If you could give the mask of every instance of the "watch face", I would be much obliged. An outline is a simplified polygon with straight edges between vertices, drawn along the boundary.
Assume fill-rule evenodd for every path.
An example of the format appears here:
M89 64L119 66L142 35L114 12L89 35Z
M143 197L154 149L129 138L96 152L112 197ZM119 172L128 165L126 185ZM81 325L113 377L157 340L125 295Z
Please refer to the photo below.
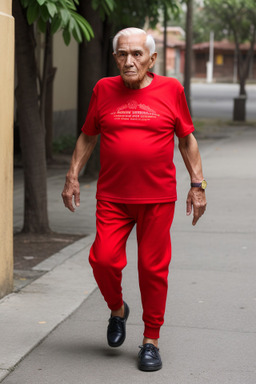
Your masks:
M206 189L207 185L207 183L204 179L201 184L201 188L204 189Z

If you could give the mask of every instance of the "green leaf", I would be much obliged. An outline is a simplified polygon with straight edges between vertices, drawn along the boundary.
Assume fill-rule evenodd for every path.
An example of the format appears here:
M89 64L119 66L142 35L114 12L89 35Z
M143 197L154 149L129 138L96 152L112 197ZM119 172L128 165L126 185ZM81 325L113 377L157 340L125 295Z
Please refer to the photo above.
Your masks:
M66 45L69 45L71 38L70 32L69 32L68 28L67 28L63 30L63 38Z
M47 24L48 23L44 22L42 18L39 18L37 22L37 25L40 32L44 33L46 32L46 28Z
M52 18L54 17L54 16L57 12L57 8L55 4L48 2L47 1L46 5L49 13Z
M74 18L79 24L79 25L83 30L84 28L84 33L87 41L88 39L88 41L92 38L90 37L94 37L94 33L92 28L91 26L86 19L79 14L72 11L71 12L71 13Z
M67 8L67 6L65 0L58 0L59 6L62 6L63 8Z
M30 4L27 10L27 18L29 25L33 24L33 22L37 19L39 15L40 7L36 2Z
M73 0L64 0L65 6L65 8L69 8L71 10L76 11L76 8L74 4ZM63 0L61 0L61 1L63 5ZM89 0L85 0L87 1Z
M92 0L91 4L93 9L95 10L99 9L99 12L102 19L106 18L105 17L105 15L110 15L114 10L116 6L116 4L115 0Z
M94 33L92 28L88 21L84 19L83 19L82 23L85 27L92 38L94 37Z
M27 8L29 4L29 0L21 0L21 5L25 8Z
M53 34L57 32L61 25L61 21L60 17L56 15L53 19L51 25L51 33Z
M73 30L72 32L75 39L78 43L81 43L82 41L82 35L79 27L77 23L75 21Z
M93 0L91 1L91 5L93 9L93 10L97 10L97 9L99 6L99 1L97 0Z
M68 10L66 9L61 9L60 11L60 15L62 19L64 25L68 25L67 24L70 18L70 14Z
M95 36L91 36L90 35L87 29L83 23L79 20L77 20L77 21L82 32L86 41L90 41L92 39L90 38Z
M36 0L39 5L41 6L48 0Z
M114 8L115 8L115 4L113 0L105 0L105 2L109 10L109 12L113 12Z
M48 21L50 17L47 6L44 3L44 5L40 7L40 14L44 22L47 22Z
M75 26L75 21L73 17L71 17L69 23L69 29L70 33L71 33Z

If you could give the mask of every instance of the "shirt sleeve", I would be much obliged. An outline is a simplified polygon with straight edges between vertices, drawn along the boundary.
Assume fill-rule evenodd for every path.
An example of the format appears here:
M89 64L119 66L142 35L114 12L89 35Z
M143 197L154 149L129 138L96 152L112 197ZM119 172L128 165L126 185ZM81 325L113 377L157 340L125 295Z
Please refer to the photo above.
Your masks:
M91 99L89 105L88 112L84 123L82 127L82 132L90 136L97 135L100 133L100 128L98 120L97 96L95 88L94 88Z
M194 131L194 128L191 116L188 107L183 87L179 94L178 93L177 108L177 114L175 128L175 132L178 137L184 137L188 135Z

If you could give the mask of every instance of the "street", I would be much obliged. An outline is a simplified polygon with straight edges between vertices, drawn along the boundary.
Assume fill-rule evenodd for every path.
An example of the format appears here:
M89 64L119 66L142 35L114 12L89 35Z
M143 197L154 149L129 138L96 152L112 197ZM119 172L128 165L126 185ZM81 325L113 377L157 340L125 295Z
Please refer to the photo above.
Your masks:
M192 109L194 118L208 118L232 120L233 110L233 99L239 95L239 84L221 84L191 83L191 91ZM247 93L246 111L247 121L256 120L256 85L252 84L248 84L246 87Z

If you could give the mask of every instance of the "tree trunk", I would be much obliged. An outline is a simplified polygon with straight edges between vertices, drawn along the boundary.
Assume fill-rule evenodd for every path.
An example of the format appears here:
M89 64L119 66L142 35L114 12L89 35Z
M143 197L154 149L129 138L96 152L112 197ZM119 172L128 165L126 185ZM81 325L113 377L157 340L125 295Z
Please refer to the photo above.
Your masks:
M86 18L91 25L93 29L95 37L89 43L83 42L79 47L79 63L78 86L78 106L77 129L77 134L81 134L81 128L85 120L89 105L93 89L97 81L104 75L103 68L103 59L102 52L103 48L102 44L103 34L103 24L99 16L99 13L93 10L91 6L91 2L88 1L84 2L80 2L79 13ZM96 176L100 168L99 149L99 141L88 162L86 168L86 173L92 176Z
M103 42L102 44L103 48L102 52L103 60L102 59L103 66L102 68L103 72L103 76L115 76L119 75L119 71L116 65L113 55L113 48L112 41L114 34L115 36L114 28L113 24L109 22L108 18L106 18L103 24L103 34L102 38Z
M239 95L242 96L246 97L246 87L245 89L246 84L246 80L243 76L240 80L240 84Z
M78 135L79 135L87 113L93 89L97 81L103 76L102 65L102 27L102 22L97 12L93 10L89 1L87 2L80 2L79 13L84 17L86 17L87 21L91 24L95 37L89 42L84 42L79 45L79 70L78 77L79 75L78 84L78 114L77 123Z
M246 81L249 75L249 70L251 62L253 58L254 47L256 36L256 31L254 26L251 37L250 47L245 58L244 59L240 48L238 35L236 30L233 31L235 41L238 60L237 61L238 67L239 87L240 85L239 93L239 97L234 99L233 114L233 121L246 121Z
M49 164L53 159L53 87L55 75L57 68L51 66L49 70L47 85L46 95L45 112L45 129L46 137L45 135L46 155L47 163Z
M246 121L246 96L244 95L242 95L237 98L234 98L233 116L233 120L236 121Z
M237 40L236 43L236 47L238 54L238 69L239 87L240 85L239 94L241 96L246 96L246 91L245 87L246 83L246 78L245 63L243 59L242 53L239 46L239 42Z
M53 87L55 75L57 68L53 67L53 37L49 30L48 43L48 48L45 52L48 56L48 69L46 75L46 85L45 96L44 109L43 114L44 112L45 133L45 137L46 155L47 163L50 163L53 159L53 152L52 148L53 138Z
M184 89L190 114L192 115L191 100L190 84L191 80L191 76L192 56L192 45L193 23L193 0L187 0L186 2L187 6L186 21L186 46L185 59L184 80Z
M16 23L15 33L16 47L16 58L18 81L18 85L16 94L18 109L19 122L24 173L25 200L23 232L45 233L50 231L48 222L47 203L46 174L45 143L45 134L41 122L38 103L37 82L37 73L34 48L35 48L35 41L33 27L28 25L25 14L20 4L20 0L13 0L13 13Z
M240 72L241 76L240 81L240 95L246 95L245 84L246 86L246 81L249 76L250 65L252 61L253 57L255 41L256 36L255 27L253 27L253 32L251 38L250 47L244 60L242 60L242 53L241 56L241 64L243 67L243 68Z

